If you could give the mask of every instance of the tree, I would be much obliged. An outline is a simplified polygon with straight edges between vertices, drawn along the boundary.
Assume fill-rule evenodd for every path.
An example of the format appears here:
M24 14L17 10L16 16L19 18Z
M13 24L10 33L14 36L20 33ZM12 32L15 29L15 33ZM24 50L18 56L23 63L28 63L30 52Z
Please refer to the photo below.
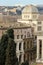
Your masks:
M24 65L24 61L23 63L20 65Z
M7 57L6 55L6 61L5 65L18 65L18 60L16 54L16 43L14 42L15 41L10 38L8 44L7 51L6 49L6 53Z
M20 65L29 65L29 62L27 60Z
M2 35L0 42L0 65L5 65L6 55L6 50L8 42L8 38L7 34L3 34L5 35Z
M9 36L8 46L6 50L6 60L5 65L18 65L18 59L16 55L16 43L14 41L14 32L12 28L11 28L7 30L8 38Z
M14 30L11 28L7 30L7 33L9 37L10 38L14 39Z
M9 29L8 31L7 29L7 33L2 35L0 42L0 65L18 65L18 59L16 55L16 43L14 41L14 33L13 29Z
M29 65L29 63L27 59L24 63L24 65Z

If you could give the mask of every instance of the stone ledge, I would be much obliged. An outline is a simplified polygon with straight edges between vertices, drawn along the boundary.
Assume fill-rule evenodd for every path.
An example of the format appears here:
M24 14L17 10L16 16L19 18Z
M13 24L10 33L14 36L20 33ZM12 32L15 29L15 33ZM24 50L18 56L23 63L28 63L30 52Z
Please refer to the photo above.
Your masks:
M36 65L43 65L43 63L36 63Z

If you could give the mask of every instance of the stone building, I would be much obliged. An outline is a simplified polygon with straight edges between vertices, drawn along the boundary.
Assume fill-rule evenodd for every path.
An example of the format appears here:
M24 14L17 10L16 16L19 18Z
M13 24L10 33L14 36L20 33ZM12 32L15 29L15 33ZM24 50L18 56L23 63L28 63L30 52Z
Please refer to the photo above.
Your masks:
M15 31L15 37L16 37L15 42L17 43L17 56L18 56L18 59L21 64L23 61L25 61L25 57L24 57L24 45L26 45L24 44L24 40L22 39L29 38L29 35L30 35L30 37L32 37L32 28L31 27L22 27L22 28L18 28L18 31L17 30ZM17 36L17 37L16 36ZM29 40L29 39L28 40Z
M17 20L19 21L18 22L26 23L30 24L34 23L38 23L37 22L39 15L38 9L33 5L27 5L27 7L26 5L22 11L22 18Z
M21 19L18 19L17 22L26 23L26 25L29 24L34 28L34 33L36 36L36 28L37 22L41 16L36 6L32 5L28 5L24 7L22 11L22 13L21 17L22 15Z
M27 6L29 5L25 6L25 7L22 12L22 18L17 20L17 22L12 21L14 22L11 21L13 20L9 21L11 18L9 19L8 17L3 23L1 20L0 25L0 39L3 33L4 34L7 29L9 28L13 28L14 30L14 40L16 43L16 51L19 62L20 63L21 63L26 60L29 60L30 62L35 60L36 56L36 50L35 52L36 48L35 49L36 45L35 47L36 43L35 42L34 36L35 38L35 34L37 30L37 23L39 20L38 21L39 14L38 10L35 6L31 5ZM26 44L26 48L25 46ZM7 21L7 19L8 19L8 20ZM40 28L40 27L39 26L39 28ZM37 34L36 33L36 35L37 35ZM40 37L39 36L39 38L40 38ZM25 49L24 50L24 48L25 48ZM35 44L34 44L34 43L35 43Z
M37 24L37 58L36 59L37 65L43 65L43 21L38 21Z
M19 22L12 23L10 22L10 23L6 23L6 26L5 23L4 24L2 24L2 27L0 27L0 39L3 33L4 34L8 28L9 29L9 28L13 28L14 31L14 41L16 42L16 53L18 58L19 63L21 63L24 62L26 60L24 56L25 55L24 46L25 44L24 44L24 39L27 39L29 41L30 41L33 35L33 28L30 25L26 25L27 24L19 23ZM4 27L3 25L5 25ZM31 44L31 41L30 44ZM26 41L25 41L26 42Z
M29 61L29 64L36 61L36 46L34 44L34 37L32 36L33 37L25 38L24 41L24 59L25 57L24 61L27 60Z

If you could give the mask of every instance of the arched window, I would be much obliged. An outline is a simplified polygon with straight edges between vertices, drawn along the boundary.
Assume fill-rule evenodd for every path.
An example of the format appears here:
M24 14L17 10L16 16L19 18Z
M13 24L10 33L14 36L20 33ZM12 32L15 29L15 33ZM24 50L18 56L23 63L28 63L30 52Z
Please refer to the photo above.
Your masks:
M40 53L39 58L41 58L42 51L41 53L42 49L42 40L39 40L39 55Z
M34 47L33 46L33 43L31 39L30 44L30 48Z
M27 51L29 48L29 41L27 41Z
M22 55L20 53L19 59L19 63L21 63L21 59Z
M27 59L29 62L29 52L27 55Z
M30 59L32 62L32 52L30 55Z
M26 60L25 53L24 55L24 62Z
M21 43L19 43L19 50L21 50Z
M37 40L37 36L35 36L35 40Z
M24 41L23 48L25 51L25 43Z

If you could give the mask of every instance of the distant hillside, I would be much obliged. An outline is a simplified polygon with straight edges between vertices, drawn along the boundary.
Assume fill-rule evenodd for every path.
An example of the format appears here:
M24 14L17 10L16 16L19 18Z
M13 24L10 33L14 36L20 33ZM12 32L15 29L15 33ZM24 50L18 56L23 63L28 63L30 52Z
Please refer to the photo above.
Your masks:
M22 11L25 6L21 7L22 6L0 6L0 12L4 14L7 14L7 11L5 13L5 10L10 10L9 11L9 15L21 15ZM36 7L37 7L40 14L42 14L43 12L43 5L36 5ZM16 9L16 12L13 10Z
M43 12L43 5L39 5L35 6L37 7L40 14L42 14Z

